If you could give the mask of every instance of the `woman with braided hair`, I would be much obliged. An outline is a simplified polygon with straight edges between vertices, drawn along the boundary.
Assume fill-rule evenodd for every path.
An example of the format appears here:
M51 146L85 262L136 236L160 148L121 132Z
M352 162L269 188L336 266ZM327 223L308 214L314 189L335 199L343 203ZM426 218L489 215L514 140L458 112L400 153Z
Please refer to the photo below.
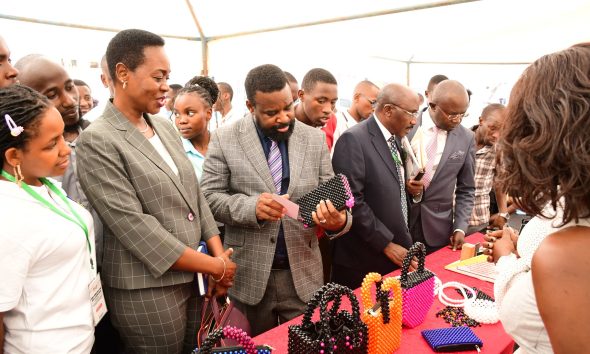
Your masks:
M92 217L84 208L67 198L64 191L52 180L46 177L63 175L69 164L70 148L63 137L64 123L59 112L44 96L25 86L14 85L0 89L0 153L2 157L2 169L0 179L0 246L0 353L90 353L94 339L94 328L89 285L96 277L96 266Z

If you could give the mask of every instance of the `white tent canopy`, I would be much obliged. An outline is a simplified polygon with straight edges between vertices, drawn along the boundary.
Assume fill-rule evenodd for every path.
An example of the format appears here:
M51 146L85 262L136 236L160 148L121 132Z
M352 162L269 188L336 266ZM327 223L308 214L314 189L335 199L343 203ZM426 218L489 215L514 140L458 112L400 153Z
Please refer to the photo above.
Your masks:
M170 83L183 83L204 69L201 37L191 13L191 7L203 33L208 50L206 55L209 74L219 80L231 83L240 98L244 77L249 69L263 63L273 63L301 78L311 67L325 67L339 79L340 97L348 97L355 83L366 78L381 84L393 81L406 83L421 91L432 74L444 73L465 83L483 101L490 101L490 95L504 85L509 88L526 65L542 55L565 48L577 42L590 41L590 2L579 0L550 1L514 0L479 1L463 0L434 2L421 0L326 1L300 0L295 2L254 0L242 1L224 1L173 0L165 2L152 0L60 0L51 2L38 0L21 0L10 2L4 1L0 13L0 33L6 40L16 60L29 53L42 53L62 61L73 75L98 84L98 68L89 68L99 61L115 31L127 28L141 28L165 36L173 72ZM507 96L506 89L502 88L500 96Z

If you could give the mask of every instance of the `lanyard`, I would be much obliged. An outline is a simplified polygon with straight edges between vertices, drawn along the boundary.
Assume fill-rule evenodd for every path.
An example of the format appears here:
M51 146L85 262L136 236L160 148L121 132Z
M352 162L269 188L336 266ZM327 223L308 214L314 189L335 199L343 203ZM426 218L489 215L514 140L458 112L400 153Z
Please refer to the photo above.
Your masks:
M391 154L396 164L402 166L402 162L401 161L399 156L398 158L398 154L401 154L397 146L398 145L394 142L391 143L394 144L396 153L393 151L395 150L390 148L390 150Z
M68 208L75 219L51 203L50 203L27 184L21 181L21 187L30 195L52 211L72 222L76 224L84 231L87 243L88 250L90 254L90 261L91 269L94 269L92 257L92 252L88 228L82 218L74 209L70 200L53 184L45 178L40 178L39 180L58 196L68 207ZM1 173L3 177L12 182L16 182L14 177L2 169Z

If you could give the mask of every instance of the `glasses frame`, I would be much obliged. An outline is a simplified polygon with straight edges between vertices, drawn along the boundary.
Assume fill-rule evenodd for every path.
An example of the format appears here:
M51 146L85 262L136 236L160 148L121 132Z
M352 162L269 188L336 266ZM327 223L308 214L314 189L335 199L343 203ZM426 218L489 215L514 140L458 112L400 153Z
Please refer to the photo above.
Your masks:
M452 120L458 120L466 117L470 114L467 112L456 114L451 115L449 114L437 104L430 101L429 106L434 110L436 106L443 114L447 119Z
M415 112L411 112L403 108L396 104L392 103L388 103L382 106L384 107L390 105L400 110L406 114L416 119L418 118L420 114L420 110L419 110Z

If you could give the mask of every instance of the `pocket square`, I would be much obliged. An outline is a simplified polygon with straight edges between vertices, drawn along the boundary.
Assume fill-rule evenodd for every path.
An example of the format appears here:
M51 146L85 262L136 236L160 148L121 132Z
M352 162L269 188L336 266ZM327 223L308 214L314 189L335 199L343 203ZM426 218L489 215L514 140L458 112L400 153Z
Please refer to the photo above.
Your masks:
M462 159L465 154L465 152L461 150L455 152L450 155L449 160L455 160Z

